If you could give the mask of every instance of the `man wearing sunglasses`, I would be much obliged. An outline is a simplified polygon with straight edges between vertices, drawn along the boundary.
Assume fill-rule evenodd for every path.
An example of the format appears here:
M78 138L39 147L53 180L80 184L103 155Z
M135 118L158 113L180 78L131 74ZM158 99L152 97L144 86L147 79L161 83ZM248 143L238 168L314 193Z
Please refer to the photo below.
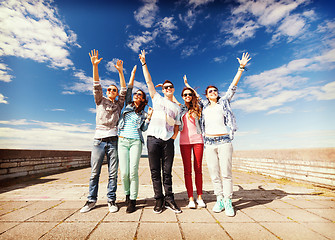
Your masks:
M117 126L121 111L124 104L126 93L126 85L123 73L123 63L120 59L115 66L119 73L121 90L119 96L118 89L115 85L110 85L107 89L107 98L103 96L102 88L99 81L98 66L102 58L98 59L98 51L94 50L89 53L93 67L93 92L96 105L96 129L94 139L94 145L91 154L91 175L89 183L89 191L88 200L80 212L84 213L89 211L95 207L97 200L99 179L104 156L107 155L107 161L109 174L109 178L107 188L107 198L109 210L111 212L117 212L118 208L115 202L116 200L117 181L118 163L117 144L118 140L117 133Z
M145 52L143 49L139 56L142 66L143 72L153 104L153 114L147 132L147 143L149 163L154 192L154 197L156 201L154 209L154 213L161 213L164 207L171 209L174 213L180 213L181 211L174 200L174 195L172 189L172 168L174 156L174 140L177 136L180 123L179 118L180 112L180 108L177 104L173 102L173 95L175 90L173 84L167 80L162 85L164 97L157 93L148 70L147 64L145 58ZM165 196L163 193L163 186L164 188Z

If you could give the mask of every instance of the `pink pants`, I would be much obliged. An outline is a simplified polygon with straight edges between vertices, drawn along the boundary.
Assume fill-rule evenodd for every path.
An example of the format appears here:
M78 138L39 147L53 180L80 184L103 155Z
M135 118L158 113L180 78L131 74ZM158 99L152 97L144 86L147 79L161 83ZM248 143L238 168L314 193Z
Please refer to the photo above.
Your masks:
M192 150L193 148L194 165L195 179L195 183L197 191L197 195L201 195L203 194L202 189L202 164L203 154L204 144L188 144L186 145L180 145L181 154L183 162L184 168L184 172L185 184L189 198L194 196L193 195L192 170L192 163L191 158Z

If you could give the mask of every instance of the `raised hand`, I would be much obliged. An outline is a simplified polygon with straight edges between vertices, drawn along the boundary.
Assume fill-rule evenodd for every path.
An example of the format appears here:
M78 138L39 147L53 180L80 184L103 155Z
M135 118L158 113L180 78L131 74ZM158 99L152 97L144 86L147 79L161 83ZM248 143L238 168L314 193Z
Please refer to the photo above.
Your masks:
M243 53L242 55L242 59L237 58L237 59L239 62L241 67L245 67L247 63L251 60L250 55L248 53L247 51L247 53Z
M183 78L184 79L184 83L187 87L187 83L188 84L186 75L185 74Z
M101 57L99 60L98 55L98 50L97 50L93 49L95 50L91 50L91 54L90 52L89 55L91 59L92 65L98 65L102 59Z
M117 60L116 66L115 64L114 66L119 72L123 72L123 61L121 60Z
M143 66L146 62L145 57L145 50L141 50L141 54L139 54L139 58Z

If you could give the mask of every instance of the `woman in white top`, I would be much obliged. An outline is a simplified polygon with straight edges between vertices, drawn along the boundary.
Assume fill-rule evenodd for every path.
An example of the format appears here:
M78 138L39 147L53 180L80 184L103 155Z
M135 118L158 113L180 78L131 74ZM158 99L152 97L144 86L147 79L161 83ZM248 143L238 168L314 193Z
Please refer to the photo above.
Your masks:
M202 113L201 124L204 137L204 152L214 189L214 193L217 197L217 201L213 208L213 212L220 212L224 210L227 216L234 216L235 214L231 201L233 192L232 177L232 158L233 148L231 142L233 139L234 132L236 131L236 122L230 106L230 102L236 90L236 86L239 81L247 63L251 59L248 53L243 53L242 59L237 58L240 65L238 70L230 86L224 96L220 97L217 89L215 86L211 85L207 87L205 92L206 98L205 100L200 100L200 105L202 108Z

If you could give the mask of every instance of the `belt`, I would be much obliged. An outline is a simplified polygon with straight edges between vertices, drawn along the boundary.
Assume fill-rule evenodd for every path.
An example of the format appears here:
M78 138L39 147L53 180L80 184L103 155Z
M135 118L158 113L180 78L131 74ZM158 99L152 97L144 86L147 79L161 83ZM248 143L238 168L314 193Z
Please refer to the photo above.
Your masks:
M100 140L103 142L113 142L118 140L118 137L116 136L110 136L112 137L108 137L99 139Z

